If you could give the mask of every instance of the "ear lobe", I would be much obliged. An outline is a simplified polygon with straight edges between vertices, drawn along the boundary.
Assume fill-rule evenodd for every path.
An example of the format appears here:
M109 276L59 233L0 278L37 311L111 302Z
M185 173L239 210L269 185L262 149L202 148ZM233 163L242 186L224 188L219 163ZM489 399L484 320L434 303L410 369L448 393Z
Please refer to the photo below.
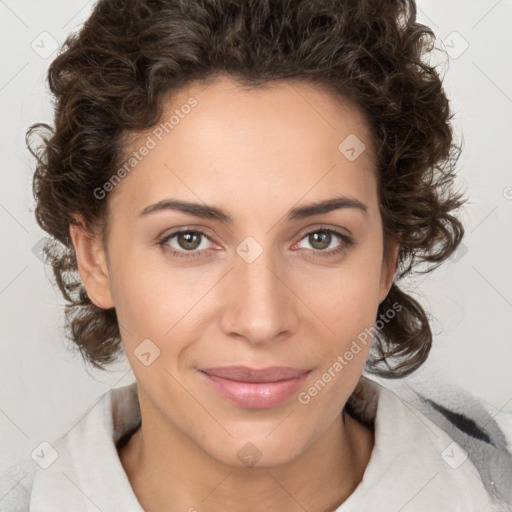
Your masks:
M90 299L96 306L105 309L113 308L114 306L110 288L110 283L106 261L106 257L101 238L88 232L84 226L83 217L77 215L74 217L78 224L70 224L70 234L75 250L78 268L83 283Z

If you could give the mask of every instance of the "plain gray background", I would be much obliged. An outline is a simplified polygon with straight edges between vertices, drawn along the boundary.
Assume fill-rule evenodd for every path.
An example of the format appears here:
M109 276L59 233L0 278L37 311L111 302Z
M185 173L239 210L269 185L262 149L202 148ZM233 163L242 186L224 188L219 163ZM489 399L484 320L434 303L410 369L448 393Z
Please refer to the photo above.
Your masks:
M459 252L433 274L410 282L416 296L432 316L435 344L430 360L411 380L424 383L433 378L455 382L486 401L498 421L512 433L512 175L511 171L512 99L512 60L510 28L512 24L512 1L419 0L419 21L431 27L437 35L437 47L444 47L450 57L437 56L455 117L454 124L459 139L464 134L463 153L459 161L460 180L470 198L461 215L467 233ZM80 0L54 1L0 0L0 43L2 62L0 79L1 125L1 169L0 212L2 252L0 271L1 351L0 428L3 442L0 460L0 473L43 441L51 442L71 428L101 395L110 389L133 382L133 376L126 362L121 362L106 373L87 371L80 356L69 351L63 335L63 299L50 282L51 272L39 258L37 249L44 234L34 222L31 183L34 161L25 148L24 134L30 124L40 121L51 124L51 101L45 80L47 68L56 53L51 53L71 31L76 31L89 14L95 2Z

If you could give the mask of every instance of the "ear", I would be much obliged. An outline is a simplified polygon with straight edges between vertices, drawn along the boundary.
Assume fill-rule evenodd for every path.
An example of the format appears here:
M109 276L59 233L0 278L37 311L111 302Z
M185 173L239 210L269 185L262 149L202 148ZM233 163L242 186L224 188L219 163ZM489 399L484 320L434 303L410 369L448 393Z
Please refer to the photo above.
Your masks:
M379 305L383 302L388 294L393 282L397 267L398 261L398 253L400 245L397 240L393 240L390 242L389 253L383 260L381 271L379 301Z
M83 283L90 299L96 306L105 309L113 308L114 304L112 298L105 251L100 237L92 234L84 228L83 216L78 215L73 216L79 225L70 224L70 234L75 250L78 268Z

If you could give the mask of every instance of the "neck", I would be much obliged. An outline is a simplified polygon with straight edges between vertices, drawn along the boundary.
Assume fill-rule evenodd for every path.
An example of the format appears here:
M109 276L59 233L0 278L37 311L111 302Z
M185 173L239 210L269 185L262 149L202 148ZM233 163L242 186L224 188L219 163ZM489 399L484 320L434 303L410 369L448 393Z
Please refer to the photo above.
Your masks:
M350 496L361 480L372 451L374 440L372 431L347 414L344 422L341 412L323 435L296 458L285 464L274 466L235 467L223 463L203 451L182 432L163 418L159 421L145 421L146 402L141 401L142 425L119 451L120 459L136 495L145 511L154 512L165 509L195 512L221 511L226 512L243 510L249 512L268 510L326 512L333 511Z

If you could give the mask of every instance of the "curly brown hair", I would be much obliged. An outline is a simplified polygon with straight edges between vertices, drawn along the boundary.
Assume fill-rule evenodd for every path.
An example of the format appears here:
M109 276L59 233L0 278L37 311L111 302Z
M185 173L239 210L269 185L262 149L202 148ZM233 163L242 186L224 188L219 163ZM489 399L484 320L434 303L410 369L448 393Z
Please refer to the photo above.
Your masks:
M398 266L393 285L378 311L379 318L394 306L395 315L375 330L367 371L386 377L402 377L414 371L426 360L433 341L428 316L419 302L399 288L396 282L407 274L432 271L455 251L464 234L463 224L451 213L467 200L454 187L455 167L461 149L453 142L452 115L437 69L423 61L422 56L433 49L435 36L430 28L416 22L416 8L414 0L99 0L81 30L69 36L48 70L48 84L56 100L54 129L44 123L33 124L27 131L27 146L37 160L33 183L36 222L51 236L44 250L66 302L66 324L68 335L87 362L100 369L115 361L123 349L115 309L101 309L91 302L81 282L69 229L77 212L84 218L84 228L105 234L107 200L98 199L92 191L103 185L125 161L130 135L155 126L161 120L164 97L193 82L213 80L224 74L251 88L280 80L301 80L327 89L333 94L353 102L367 118L376 150L380 209L382 218L385 256L392 239L399 240ZM34 132L44 141L34 150L31 143Z

